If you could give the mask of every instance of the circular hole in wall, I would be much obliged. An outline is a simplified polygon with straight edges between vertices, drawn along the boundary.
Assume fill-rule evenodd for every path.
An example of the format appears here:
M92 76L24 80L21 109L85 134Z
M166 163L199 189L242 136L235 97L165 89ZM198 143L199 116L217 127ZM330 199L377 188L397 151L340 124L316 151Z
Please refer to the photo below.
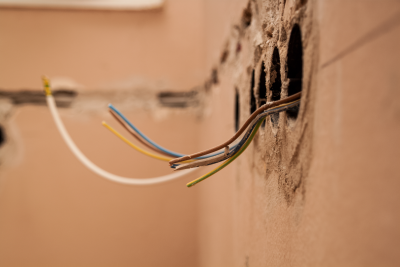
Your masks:
M292 95L301 91L302 91L303 64L303 48L302 43L300 26L297 24L295 24L292 29L290 36L288 48L287 61L287 77L289 81L288 92L288 96ZM294 120L297 118L299 111L299 106L290 109L286 112L288 119Z
M4 131L3 126L0 125L0 147L4 144L6 140L5 136L5 132Z
M261 67L261 72L259 80L258 89L258 101L259 107L265 104L266 102L266 94L267 90L266 85L266 78L265 65L263 61Z
M281 88L282 86L280 69L281 70L280 60L280 56L279 51L277 47L275 47L273 52L270 71L270 85L271 83L270 91L270 95L271 101L276 101L280 100L281 96ZM279 120L279 113L275 114L270 115L272 124L275 128L278 124Z
M238 89L236 89L235 96L235 131L237 132L239 130L240 120L240 101Z
M256 109L256 102L253 89L254 89L255 79L255 72L253 68L251 79L250 96L250 114L254 113Z
M267 91L266 84L266 79L265 64L266 63L262 62L261 67L261 73L259 78L258 89L258 107L260 107L265 104L266 104L266 95ZM265 126L265 120L264 120L261 127L264 128Z

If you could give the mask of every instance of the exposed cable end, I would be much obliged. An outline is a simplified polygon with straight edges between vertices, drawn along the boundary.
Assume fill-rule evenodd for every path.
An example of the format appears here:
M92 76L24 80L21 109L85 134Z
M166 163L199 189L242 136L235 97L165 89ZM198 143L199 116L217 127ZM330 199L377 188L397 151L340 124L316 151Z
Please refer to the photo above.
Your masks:
M224 155L227 156L230 150L229 151L229 146L226 146L224 149Z
M170 166L171 165L175 163L187 160L190 160L191 159L190 155L186 155L186 156L178 158L172 159L174 160L169 161Z
M42 76L43 85L44 87L44 91L46 96L52 95L52 92L50 87L50 83L49 79L45 76Z
M202 177L200 178L199 178L188 183L185 185L189 188L192 187L198 183L204 180L205 179L207 179Z

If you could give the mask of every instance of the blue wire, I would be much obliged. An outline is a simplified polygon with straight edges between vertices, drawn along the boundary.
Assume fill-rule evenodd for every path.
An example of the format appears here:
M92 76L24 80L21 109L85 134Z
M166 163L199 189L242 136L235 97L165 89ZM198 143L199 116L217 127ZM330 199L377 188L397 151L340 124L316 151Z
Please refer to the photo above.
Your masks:
M137 133L150 144L160 150L174 157L182 157L186 154L182 154L171 151L164 148L160 146L151 140L147 137L129 121L126 117L111 104L109 104L109 108L113 110L120 117ZM222 151L213 154L196 158L197 159L203 159L218 155L224 153L224 151ZM237 145L230 147L230 151L234 149Z

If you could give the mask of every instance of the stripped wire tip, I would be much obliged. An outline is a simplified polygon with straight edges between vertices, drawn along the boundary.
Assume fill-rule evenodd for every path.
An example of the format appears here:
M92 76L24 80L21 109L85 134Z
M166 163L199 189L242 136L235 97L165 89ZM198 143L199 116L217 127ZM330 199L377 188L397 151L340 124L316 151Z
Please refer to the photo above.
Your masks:
M51 95L52 95L52 92L50 87L50 83L49 79L45 76L42 76L43 85L44 87L44 91L46 96Z

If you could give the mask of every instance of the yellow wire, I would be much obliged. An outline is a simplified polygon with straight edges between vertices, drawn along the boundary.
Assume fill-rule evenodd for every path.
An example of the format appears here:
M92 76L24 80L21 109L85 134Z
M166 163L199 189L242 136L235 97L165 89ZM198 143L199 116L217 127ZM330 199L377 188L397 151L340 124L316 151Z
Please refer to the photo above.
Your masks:
M131 142L123 136L117 131L105 122L103 120L102 125L104 126L119 138L127 144L139 152L156 159L164 161L169 161L173 158L165 157L154 154L142 149ZM195 161L193 160L189 160L184 162L187 162L185 163Z
M102 124L113 133L123 141L129 145L133 148L142 153L153 158L165 161L169 161L173 159L172 158L164 157L153 154L138 147L132 143L123 136L109 125L105 122L103 120ZM46 95L51 95L50 83L46 76L44 76L43 75L42 80L43 78L44 88Z
M172 158L165 157L154 154L142 149L139 147L135 145L123 136L113 128L105 122L104 121L102 122L103 126L104 126L114 134L127 144L139 152L156 159L166 161L170 161Z

